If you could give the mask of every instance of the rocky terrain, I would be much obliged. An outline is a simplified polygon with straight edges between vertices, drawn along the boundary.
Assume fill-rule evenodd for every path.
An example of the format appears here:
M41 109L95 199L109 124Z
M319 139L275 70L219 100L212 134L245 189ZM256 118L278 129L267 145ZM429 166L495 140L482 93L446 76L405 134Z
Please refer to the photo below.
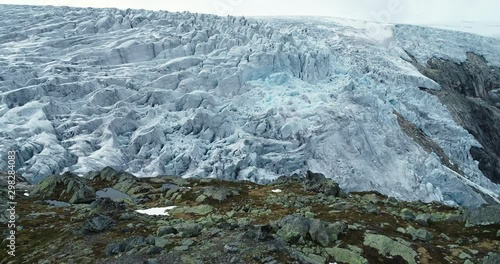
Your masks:
M7 256L5 250L0 251L2 263L197 263L215 264L236 263L314 263L360 263L442 263L493 264L500 263L500 217L498 204L474 208L449 207L437 203L405 202L373 192L357 193L346 193L333 181L320 174L308 172L304 175L292 175L278 178L271 183L263 185L245 181L241 182L212 179L188 179L166 176L151 178L139 178L108 167L100 171L87 173L83 178L70 173L49 176L33 187L19 176L17 202L17 234L16 257ZM7 188L2 174L2 191ZM7 219L3 209L2 226ZM1 193L2 200L7 194Z

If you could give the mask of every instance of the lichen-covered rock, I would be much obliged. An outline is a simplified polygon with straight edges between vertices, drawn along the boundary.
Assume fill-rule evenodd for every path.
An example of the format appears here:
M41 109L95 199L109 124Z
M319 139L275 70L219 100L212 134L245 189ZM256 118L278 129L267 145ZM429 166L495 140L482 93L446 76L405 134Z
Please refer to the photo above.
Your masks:
M298 241L301 237L304 238L306 237L309 231L310 225L310 221L306 218L301 216L295 215L289 215L278 221L277 225L278 225L279 229L276 234L287 241L294 242Z
M401 257L410 264L416 264L415 258L418 254L411 248L409 243L401 239L393 239L383 235L366 233L364 238L363 245L371 247L377 249L381 255L399 256Z
M338 238L339 234L344 233L347 229L347 224L343 222L330 223L317 219L312 219L299 215L289 215L279 220L275 223L277 230L276 234L285 240L296 244L300 240L309 239L320 244L325 247L336 241Z
M431 233L424 228L416 229L412 226L410 226L406 229L406 233L407 233L411 235L413 240L429 241L433 239L433 237L432 233Z
M360 252L357 252L352 250L336 247L332 248L326 248L325 251L338 262L353 264L369 264L368 260L361 256Z
M330 236L328 232L328 226L322 221L318 219L312 219L309 224L309 236L310 234L312 240L317 242L321 245L325 247L329 245L331 243Z
M94 201L96 197L96 193L94 189L88 185L85 179L79 177L71 173L67 173L60 175L53 175L46 178L34 188L32 195L38 199L47 200L54 200L72 203L86 203Z

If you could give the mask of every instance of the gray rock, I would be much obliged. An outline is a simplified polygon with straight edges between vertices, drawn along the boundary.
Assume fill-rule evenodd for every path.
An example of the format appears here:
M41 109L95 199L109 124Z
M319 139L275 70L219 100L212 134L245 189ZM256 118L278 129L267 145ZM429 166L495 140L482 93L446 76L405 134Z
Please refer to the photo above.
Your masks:
M182 246L178 246L173 249L176 251L185 251L189 250L189 246L183 245Z
M451 238L447 235L443 233L442 234L441 232L440 237L448 241L451 241Z
M482 261L482 264L496 264L500 263L500 254L498 253L492 253L494 252L490 253L489 252L488 256L484 257Z
M302 216L296 215L288 215L278 221L279 230L277 231L277 235L287 241L292 242L298 241L299 237L306 237L309 231L309 219Z
M408 234L412 235L412 239L415 240L428 241L432 240L433 236L432 233L431 233L424 228L416 229L413 227L411 226L407 228L406 231Z
M108 166L104 168L100 171L95 172L91 172L85 175L84 178L101 183L109 183L110 185L114 185L120 182L128 181L131 182L136 182L137 178L133 175L128 173L122 172L120 172Z
M179 234L180 232L183 237L194 237L200 235L201 233L202 228L201 227L199 224L190 222L185 222L187 223L182 223L176 224L174 227L175 229Z
M196 199L196 202L200 203L204 202L207 198L207 196L206 196L202 194L203 195L199 195Z
M178 232L177 231L174 227L168 226L159 226L157 230L157 236L159 237L170 234L174 234Z
M238 246L229 244L225 244L227 245L224 245L224 252L227 253L235 253L239 252L239 250Z
M363 245L371 247L377 249L379 253L383 255L400 256L410 264L416 264L415 258L418 254L411 248L409 243L403 240L399 239L393 239L383 235L373 234L366 233L364 238Z
M420 214L416 216L415 222L422 226L426 227L429 226L429 222L431 218L431 215L429 214Z
M67 173L60 175L52 175L46 178L35 187L32 193L32 196L37 199L44 200L53 200L74 203L86 203L94 201L96 197L96 193L94 189L88 185L85 179L71 173Z
M113 226L114 223L112 219L108 216L100 214L98 214L92 216L83 223L82 230L85 233L99 233L109 229Z
M124 242L126 245L126 251L129 251L133 249L138 249L147 245L147 239L141 236L133 236L133 237L126 238Z
M316 219L314 219L310 221L309 226L309 233L313 241L315 241L325 247L329 245L331 241L330 242L330 237L328 233L328 228L326 224L320 220Z
M333 248L326 248L325 250L329 255L335 259L335 261L352 264L369 264L368 260L362 257L359 252L356 252L348 249L338 248L340 247L335 247Z
M125 210L125 206L123 203L119 203L114 201L109 198L98 198L88 206L96 212L104 213L111 212L118 212L123 211Z
M125 243L111 243L107 245L105 250L106 254L106 255L110 256L112 255L116 255L125 251L126 247Z
M400 215L403 220L408 221L414 221L416 218L415 214L410 210L406 208L405 208L401 210Z
M309 238L313 241L318 243L326 247L338 239L338 235L346 231L348 227L346 223L342 222L337 222L332 224L316 219L311 219L298 215L289 215L277 221L276 225L278 229L276 234L286 241L293 243L297 243L301 240Z
M496 204L497 205L488 205L481 207L468 209L466 216L466 226L490 225L496 224L500 224L500 205Z
M459 258L463 260L467 259L471 259L472 257L472 256L464 252L460 252L459 257Z
M375 215L379 214L379 210L377 206L374 204L370 202L371 203L368 203L365 207L366 212L370 213L371 214L377 214Z
M146 254L150 255L154 255L162 253L163 249L161 247L155 246L151 246L146 250Z
M225 188L226 187L217 187L212 186L204 188L203 195L207 197L221 202L227 200L228 197L234 195L239 195L239 192Z
M173 242L171 240L160 237L156 237L155 239L154 237L154 245L158 247L163 248L167 246L172 244Z
M340 196L342 192L341 188L339 186L336 182L331 179L327 179L324 175L319 173L315 173L308 171L305 178L304 183L304 190L312 192L322 193L329 196Z
M348 229L348 226L346 222L342 221L338 221L332 224L328 224L328 229L330 237L330 239L332 242L337 240L339 235L342 234L346 233Z
M180 213L185 214L206 215L207 215L213 212L214 210L214 208L212 206L208 205L197 205L199 206L189 207L180 207L174 208L171 212L172 214L176 214Z

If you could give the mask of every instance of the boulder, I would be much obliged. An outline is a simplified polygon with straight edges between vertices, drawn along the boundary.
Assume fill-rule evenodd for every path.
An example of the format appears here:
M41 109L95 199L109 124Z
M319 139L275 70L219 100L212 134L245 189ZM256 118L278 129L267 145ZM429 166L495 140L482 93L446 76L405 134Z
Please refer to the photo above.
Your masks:
M177 233L177 230L174 228L170 226L159 226L157 230L157 236L161 237L162 236L170 234L174 234Z
M126 247L125 243L118 243L114 242L109 244L108 244L105 249L105 252L107 256L110 256L119 254L125 251Z
M109 198L99 198L92 202L89 207L95 211L98 212L103 213L116 212L120 212L124 211L126 207L123 203L120 203L116 202Z
M174 226L175 230L179 233L181 233L181 236L184 237L194 237L200 235L201 233L202 228L201 227L199 224L190 222L185 222L187 223L180 223Z
M214 210L214 208L212 206L208 205L197 205L199 206L189 207L179 207L175 208L170 212L173 214L186 214L203 215L207 215L213 212Z
M367 264L369 263L367 259L363 258L360 253L352 250L336 247L332 248L326 248L325 251L338 262L354 264Z
M68 172L61 175L52 175L46 178L35 187L32 194L34 198L42 200L54 200L72 203L88 203L94 201L96 197L96 193L94 189L87 184L86 180L73 174Z
M114 222L109 216L104 215L100 214L97 214L92 216L83 223L82 229L83 233L99 233L105 231L109 229L113 226Z
M290 242L294 242L298 241L301 237L305 238L309 232L310 220L304 217L297 215L288 215L278 221L277 225L278 225L279 229L276 234L286 241Z
M145 247L147 244L147 239L141 236L133 236L128 238L124 240L124 242L126 246L126 251L129 251L133 249L137 249L143 247Z
M310 171L308 171L305 178L303 186L305 191L315 192L324 194L330 196L340 196L342 192L339 186L334 180L328 179L322 174L318 173L314 173Z
M337 240L339 234L345 232L347 229L347 224L343 222L337 222L333 224L316 219L311 219L298 215L288 215L279 220L275 223L277 230L276 234L285 240L292 243L296 243L300 240L309 239L326 247Z
M115 184L119 182L128 181L137 181L137 178L133 175L128 173L122 172L120 172L108 166L109 167L106 167L100 171L90 172L83 177L89 180L104 183L102 182L108 183Z
M411 235L413 240L428 241L432 240L433 238L433 237L432 233L423 228L417 229L411 226L406 229L406 233Z
M130 191L139 180L133 175L125 172L121 172L116 170L111 167L106 167L100 171L90 172L83 177L89 180L96 184L101 185L111 186L115 189L121 191L121 192L130 194L137 193L137 190ZM143 189L143 187L138 187L139 189ZM150 186L145 186L146 189Z
M500 254L498 253L489 253L488 256L484 257L482 261L482 264L496 264L500 263Z
M429 214L420 214L416 216L415 221L417 223L421 226L427 227L428 225L429 227L430 218L431 220L431 215Z
M408 221L414 221L416 218L415 214L410 210L406 208L405 208L401 210L400 215L403 220Z
M325 247L329 245L331 241L330 242L330 237L327 231L328 229L326 224L322 221L317 219L314 219L310 221L309 226L309 233L313 241L315 241Z
M411 248L409 243L401 239L393 239L383 235L373 234L367 233L364 238L363 245L371 247L377 249L381 255L399 256L402 257L407 263L412 264L416 264L415 258L418 254Z

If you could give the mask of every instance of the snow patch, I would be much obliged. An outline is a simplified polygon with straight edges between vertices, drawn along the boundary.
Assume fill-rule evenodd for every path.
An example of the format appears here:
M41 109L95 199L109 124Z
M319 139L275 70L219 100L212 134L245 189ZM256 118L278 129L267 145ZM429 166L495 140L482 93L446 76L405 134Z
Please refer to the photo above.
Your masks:
M151 215L156 216L168 216L170 215L168 211L175 209L178 206L170 206L168 207L158 207L140 210L134 210L137 212L141 214Z

